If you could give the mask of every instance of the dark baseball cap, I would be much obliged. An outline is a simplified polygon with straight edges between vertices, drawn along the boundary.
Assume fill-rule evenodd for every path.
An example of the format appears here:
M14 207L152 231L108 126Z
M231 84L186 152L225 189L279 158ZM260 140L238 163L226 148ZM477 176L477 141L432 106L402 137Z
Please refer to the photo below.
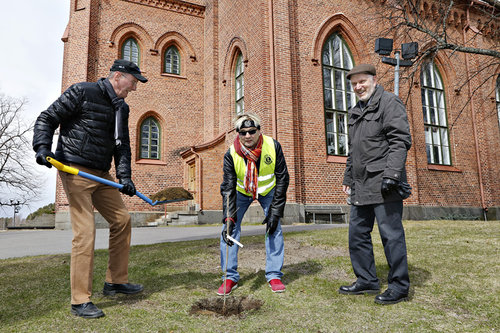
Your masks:
M354 67L348 72L346 77L350 80L350 78L352 75L359 74L369 74L375 76L376 76L376 70L374 66L370 64L361 64Z
M145 77L141 75L141 72L138 66L133 62L123 59L116 59L110 69L110 71L116 71L124 73L128 73L132 75L140 81L144 83L148 81Z

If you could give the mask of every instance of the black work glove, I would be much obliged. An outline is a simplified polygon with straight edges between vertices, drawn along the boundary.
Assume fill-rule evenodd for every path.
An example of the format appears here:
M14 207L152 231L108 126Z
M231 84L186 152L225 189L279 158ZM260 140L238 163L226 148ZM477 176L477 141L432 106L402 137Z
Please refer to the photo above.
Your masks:
M54 154L48 149L47 148L42 146L37 150L36 157L36 162L41 165L45 165L46 167L51 168L52 166L52 164L51 163L47 161L47 157L55 158Z
M134 196L136 192L135 186L131 179L129 178L123 178L119 181L123 186L119 191L125 194L130 196Z
M412 187L406 182L400 182L398 188L398 192L402 199L407 199L411 194Z
M227 234L229 234L232 238L233 230L234 232L235 223L234 219L230 218L226 218L222 220L224 225L222 232L222 237L224 242L229 246L230 246L234 245L233 241L232 241L227 238Z
M398 186L399 182L393 179L389 178L383 178L381 189L382 194L384 197L388 195L392 192L398 189Z
M275 215L268 214L262 223L262 224L266 224L266 234L271 235L276 231L280 217Z

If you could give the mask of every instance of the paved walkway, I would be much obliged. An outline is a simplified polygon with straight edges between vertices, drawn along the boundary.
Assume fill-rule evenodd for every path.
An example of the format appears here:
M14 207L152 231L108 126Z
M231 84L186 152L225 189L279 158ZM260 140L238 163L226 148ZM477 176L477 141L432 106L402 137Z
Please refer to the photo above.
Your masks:
M72 230L10 230L8 231L0 231L0 259L39 255L71 253ZM221 226L213 226L173 227L175 226L133 228L132 233L131 244L136 245L183 241L206 239L220 237ZM338 227L347 227L347 224L299 224L295 225L282 225L283 233L289 232L324 229L328 229ZM104 249L108 248L109 229L96 229L95 249ZM265 235L265 225L242 226L242 236Z

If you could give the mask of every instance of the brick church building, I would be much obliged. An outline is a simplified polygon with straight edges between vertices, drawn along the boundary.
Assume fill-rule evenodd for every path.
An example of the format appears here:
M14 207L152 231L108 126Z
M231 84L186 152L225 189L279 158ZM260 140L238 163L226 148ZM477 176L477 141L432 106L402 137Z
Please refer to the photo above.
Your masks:
M182 186L194 192L194 201L151 207L137 197L124 197L137 226L153 214L161 215L166 210L190 210L201 224L221 221L221 197L219 193L223 155L236 136L232 128L232 119L238 112L255 111L262 119L262 131L282 143L290 175L284 223L310 221L311 213L323 210L339 215L349 211L341 186L347 153L347 110L356 100L345 77L348 70L358 63L373 63L377 68L379 81L386 90L393 91L394 67L383 63L374 51L376 37L393 38L395 47L410 40L395 35L382 36L386 23L372 19L386 6L384 0L189 0L71 0L68 26L62 39L65 44L62 89L81 81L95 81L107 75L114 58L124 58L136 62L149 80L126 98L131 110L129 122L131 140L133 179L138 190L149 196L169 186ZM407 173L414 193L405 202L405 219L430 219L463 217L483 219L500 219L500 68L492 68L482 89L474 89L486 76L473 77L468 88L458 89L464 77L470 77L483 60L477 55L439 51L436 57L417 65L415 80L401 80L400 95L407 107L413 142L407 161ZM452 11L448 29L459 38L470 38L475 32L467 18L473 21L475 12L459 8ZM68 227L68 206L62 186L58 184L56 195L56 227ZM499 42L498 25L491 25L473 42L475 47L491 48ZM435 3L421 1L421 15L431 22L436 12ZM259 210L255 209L248 219L260 220ZM418 45L423 51L429 45Z

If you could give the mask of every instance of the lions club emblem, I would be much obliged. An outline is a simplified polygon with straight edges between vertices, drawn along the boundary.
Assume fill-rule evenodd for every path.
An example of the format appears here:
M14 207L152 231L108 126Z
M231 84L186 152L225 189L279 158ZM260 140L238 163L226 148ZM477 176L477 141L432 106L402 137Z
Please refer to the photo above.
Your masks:
M269 165L273 162L271 156L267 154L266 155L264 159L265 163L268 165Z

